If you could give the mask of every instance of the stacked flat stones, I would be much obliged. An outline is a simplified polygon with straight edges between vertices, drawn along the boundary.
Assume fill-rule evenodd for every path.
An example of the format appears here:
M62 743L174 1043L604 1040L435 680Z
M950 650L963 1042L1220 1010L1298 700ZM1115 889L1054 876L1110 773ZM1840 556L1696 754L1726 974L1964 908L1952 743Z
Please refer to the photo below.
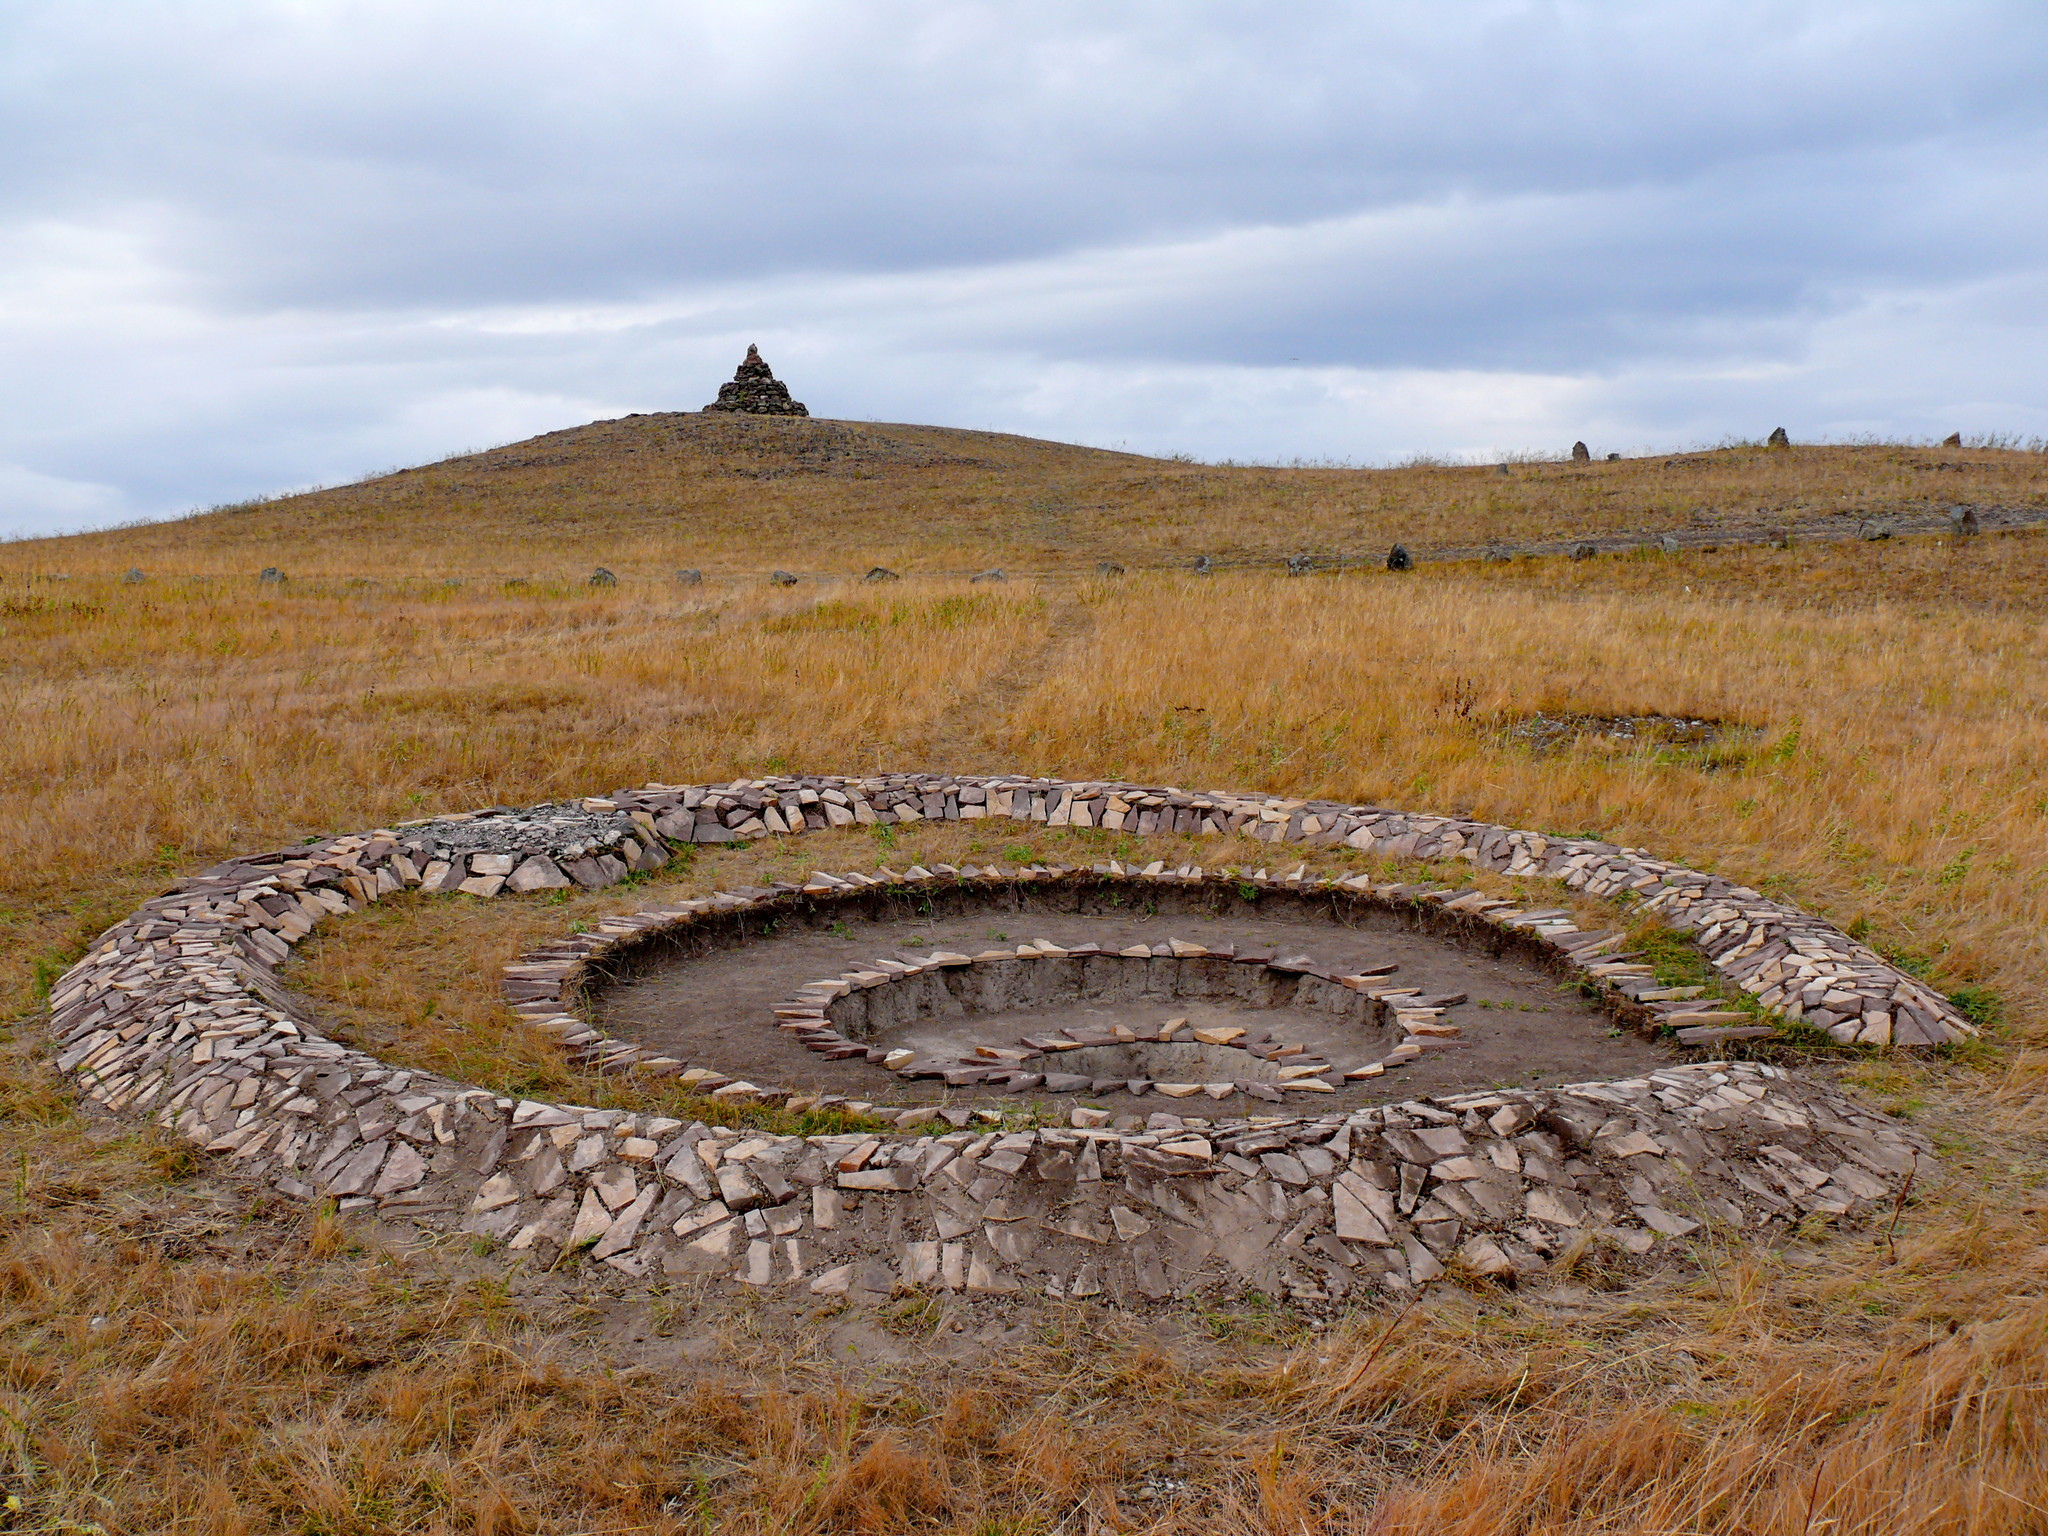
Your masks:
M745 1283L867 1293L902 1284L1136 1299L1247 1285L1309 1299L1423 1284L1448 1262L1494 1275L1538 1276L1555 1254L1590 1239L1635 1254L1713 1221L1756 1230L1814 1215L1851 1215L1896 1197L1925 1149L1909 1133L1833 1091L1752 1062L1679 1066L1636 1081L1439 1098L1310 1119L1209 1121L1155 1113L1140 1132L1104 1128L914 1135L942 1115L929 1107L899 1113L894 1135L801 1138L758 1135L617 1111L508 1099L431 1074L394 1069L329 1039L275 970L311 927L408 887L472 894L607 884L664 861L663 840L708 843L857 823L991 817L1149 833L1236 834L1279 845L1336 843L1396 856L1453 857L1602 894L1631 890L1699 940L1718 967L1779 1011L1873 1043L1930 1044L1975 1032L1943 1001L1822 921L1742 888L1606 844L1366 807L1097 783L900 776L647 786L566 805L469 813L237 859L190 878L107 931L51 990L59 1067L108 1110L149 1115L286 1195L476 1232L549 1257L568 1250L633 1276L705 1270ZM1563 913L1518 912L1475 891L1393 887L1378 892L1569 940ZM1654 1013L1694 1008L1623 959L1603 964L1619 1000ZM767 903L849 887L843 875L793 889L728 892L696 908ZM1617 936L1588 935L1565 947L1597 973ZM1212 877L1158 864L1128 874L1153 881ZM644 920L600 922L597 938L622 938Z
M739 366L732 381L720 386L717 399L703 408L706 412L721 412L808 417L806 406L792 399L788 387L776 379L754 345L750 343L745 357Z

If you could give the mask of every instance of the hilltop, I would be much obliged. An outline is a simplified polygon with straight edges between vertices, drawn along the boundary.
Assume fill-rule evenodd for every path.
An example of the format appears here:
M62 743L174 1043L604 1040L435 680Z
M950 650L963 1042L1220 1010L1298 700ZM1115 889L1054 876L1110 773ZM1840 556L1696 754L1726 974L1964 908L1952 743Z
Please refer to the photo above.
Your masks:
M1090 571L1101 560L1137 567L1182 564L1206 554L1220 565L1275 562L1295 554L1374 560L1399 540L1421 555L1621 535L1758 536L1775 526L1827 535L1872 518L1924 518L1954 505L2023 510L2036 520L2048 506L2048 455L2005 449L1883 445L1771 448L1749 445L1609 462L1529 461L1501 467L1424 464L1393 468L1260 467L1160 459L992 432L782 416L673 412L606 420L337 487L217 509L174 521L11 546L5 563L23 568L226 573L284 564L301 575L568 576L603 564L628 577L694 566L713 576L767 571L858 572L874 564L933 574L993 567L1052 573Z

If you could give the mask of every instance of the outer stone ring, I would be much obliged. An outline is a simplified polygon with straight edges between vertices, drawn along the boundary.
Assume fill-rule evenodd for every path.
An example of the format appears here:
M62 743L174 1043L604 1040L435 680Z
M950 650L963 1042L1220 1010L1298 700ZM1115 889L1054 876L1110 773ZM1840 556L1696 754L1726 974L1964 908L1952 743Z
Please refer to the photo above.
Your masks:
M109 930L51 991L60 1067L109 1110L150 1115L284 1194L477 1233L552 1259L565 1251L638 1278L706 1270L744 1284L861 1295L917 1286L1128 1301L1247 1286L1313 1304L1367 1291L1407 1292L1454 1267L1503 1280L1538 1280L1560 1256L1599 1243L1625 1263L1715 1224L1766 1234L1809 1216L1849 1217L1893 1199L1927 1149L1910 1133L1832 1089L1758 1063L1705 1062L1618 1081L1452 1095L1318 1116L1203 1118L1181 1097L1131 1130L1093 1123L1005 1132L930 1105L888 1112L895 1134L784 1138L614 1111L503 1098L425 1073L395 1070L331 1040L277 979L276 968L313 925L405 888L497 893L607 883L666 862L668 847L877 822L989 818L1363 850L1401 857L1451 858L1600 895L1631 890L1766 1007L1849 1041L1927 1047L1976 1033L1944 999L1812 914L1634 850L1462 820L1333 803L1036 779L897 776L651 786L579 802L457 815L235 860L195 875ZM908 869L897 875L816 875L802 885L740 891L614 920L507 970L508 1001L612 1070L688 1073L696 1069L601 1035L564 1007L584 967L678 925L739 921L785 904L859 900L872 887L1096 880L1183 887L1219 878L1194 866L1138 868ZM1620 934L1581 934L1561 911L1523 910L1474 890L1310 877L1305 869L1229 879L1402 909L1432 923L1481 929L1596 987L1613 1012L1709 1043L1730 1025L1616 956ZM858 987L842 975L792 1000L784 1022L852 1044L831 1009ZM791 1099L776 1085L696 1078L700 1092Z

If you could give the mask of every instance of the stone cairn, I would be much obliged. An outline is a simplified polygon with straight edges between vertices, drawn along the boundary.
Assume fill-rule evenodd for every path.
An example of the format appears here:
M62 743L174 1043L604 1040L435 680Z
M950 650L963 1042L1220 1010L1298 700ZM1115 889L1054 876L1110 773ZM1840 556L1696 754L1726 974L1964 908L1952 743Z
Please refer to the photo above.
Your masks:
M757 345L750 344L745 357L736 371L733 380L721 386L716 400L702 409L708 412L721 412L808 417L807 407L791 398L788 387L774 377L770 368L760 356Z
M1453 1268L1506 1281L1539 1281L1559 1255L1599 1243L1617 1264L1646 1261L1708 1226L1770 1236L1810 1218L1855 1218L1893 1208L1928 1154L1919 1138L1844 1094L1760 1062L1702 1061L1619 1081L1448 1095L1325 1115L1224 1118L1162 1112L1115 1127L1080 1109L1066 1128L990 1129L994 1110L958 1105L900 1108L749 1083L599 1035L567 1009L592 958L678 927L859 899L866 890L1084 880L1307 891L1419 913L1521 946L1597 991L1621 1022L1671 1026L1703 1043L1741 1013L1719 1011L1619 952L1621 933L1581 933L1562 909L1524 909L1476 890L1188 865L926 869L824 875L602 920L506 967L507 1004L600 1069L667 1077L717 1098L871 1115L876 1131L790 1137L499 1095L427 1072L395 1069L331 1039L276 973L293 945L320 923L408 889L473 895L603 886L667 862L667 848L876 823L989 819L1301 847L1344 846L1393 858L1454 860L1603 897L1632 892L1769 1011L1869 1045L1933 1046L1977 1033L1942 997L1821 919L1725 880L1610 844L1361 805L1029 778L893 775L648 786L575 802L465 813L238 858L188 878L103 934L51 990L59 1067L107 1110L147 1115L283 1195L482 1235L549 1262L597 1263L635 1279L705 1272L745 1285L875 1297L906 1287L1139 1302L1252 1287L1314 1306L1373 1291L1409 1294ZM826 1053L851 1047L834 1006L857 989L905 982L881 969L821 979L762 1022ZM1380 977L1336 975L1307 966L1319 982L1391 1010L1418 1052L1445 1033L1439 999L1403 998ZM1070 964L1041 944L976 956L932 955L925 967ZM1274 970L1307 962L1184 952L1172 959ZM1315 1093L1306 1076L1281 1079L1284 1094ZM995 1063L1027 1080L1040 1062Z

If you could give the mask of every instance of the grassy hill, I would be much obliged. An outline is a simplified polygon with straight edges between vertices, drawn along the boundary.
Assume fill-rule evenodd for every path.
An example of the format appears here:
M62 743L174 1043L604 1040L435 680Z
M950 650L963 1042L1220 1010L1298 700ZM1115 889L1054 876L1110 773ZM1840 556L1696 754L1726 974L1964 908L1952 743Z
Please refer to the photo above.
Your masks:
M1298 553L1372 560L1400 541L1419 554L1633 533L1758 534L1774 526L1823 532L1873 517L1909 516L1956 504L2048 510L2048 454L1986 448L1740 446L1611 462L1349 469L1252 467L1154 459L997 433L831 420L667 413L600 422L340 487L224 508L162 524L0 547L0 568L223 574L277 565L302 575L561 579L603 564L627 580L698 567L710 574L861 572L875 563L908 572L1083 572L1108 559L1132 568L1186 564L1204 553L1220 564L1271 564Z
M2048 1369L2042 1225L2048 1049L2048 532L1756 546L1724 536L1981 504L2043 509L2048 457L1995 450L1743 447L1614 463L1345 470L1202 466L947 429L675 415L625 418L339 488L139 528L0 546L0 1283L0 1485L24 1530L209 1532L1058 1532L1855 1532L2034 1532L2048 1503L2048 1454L2033 1417ZM774 1309L685 1282L652 1292L249 1193L226 1158L80 1104L49 1065L44 993L93 935L183 874L231 853L461 808L601 792L625 783L906 767L1015 770L1372 801L1612 838L1762 887L1864 935L1987 1021L1984 1044L1929 1061L1858 1047L1786 1055L1927 1132L1941 1150L1885 1231L1810 1223L1784 1248L1720 1228L1689 1241L1660 1278L1629 1282L1591 1249L1527 1292L1462 1277L1406 1308L1363 1303L1326 1326L1269 1297L1135 1314L1074 1302L907 1296L873 1312ZM542 1084L572 1070L559 1045L507 1012L490 978L529 937L642 905L648 892L614 888L556 909L532 898L399 901L338 926L305 973L337 1015L481 1082L480 1052L508 1044ZM921 856L1024 860L1047 837L973 821L883 838L855 828L670 866L670 892ZM1285 579L1280 555L1529 544L1624 529L1685 531L1687 549ZM1712 751L1530 725L1657 713L1718 723ZM910 572L889 587L770 587L762 570L857 573L876 562ZM1142 569L1201 553L1265 565L1196 577ZM996 563L1018 579L970 587L961 573ZM1257 863L1249 841L1202 857Z

